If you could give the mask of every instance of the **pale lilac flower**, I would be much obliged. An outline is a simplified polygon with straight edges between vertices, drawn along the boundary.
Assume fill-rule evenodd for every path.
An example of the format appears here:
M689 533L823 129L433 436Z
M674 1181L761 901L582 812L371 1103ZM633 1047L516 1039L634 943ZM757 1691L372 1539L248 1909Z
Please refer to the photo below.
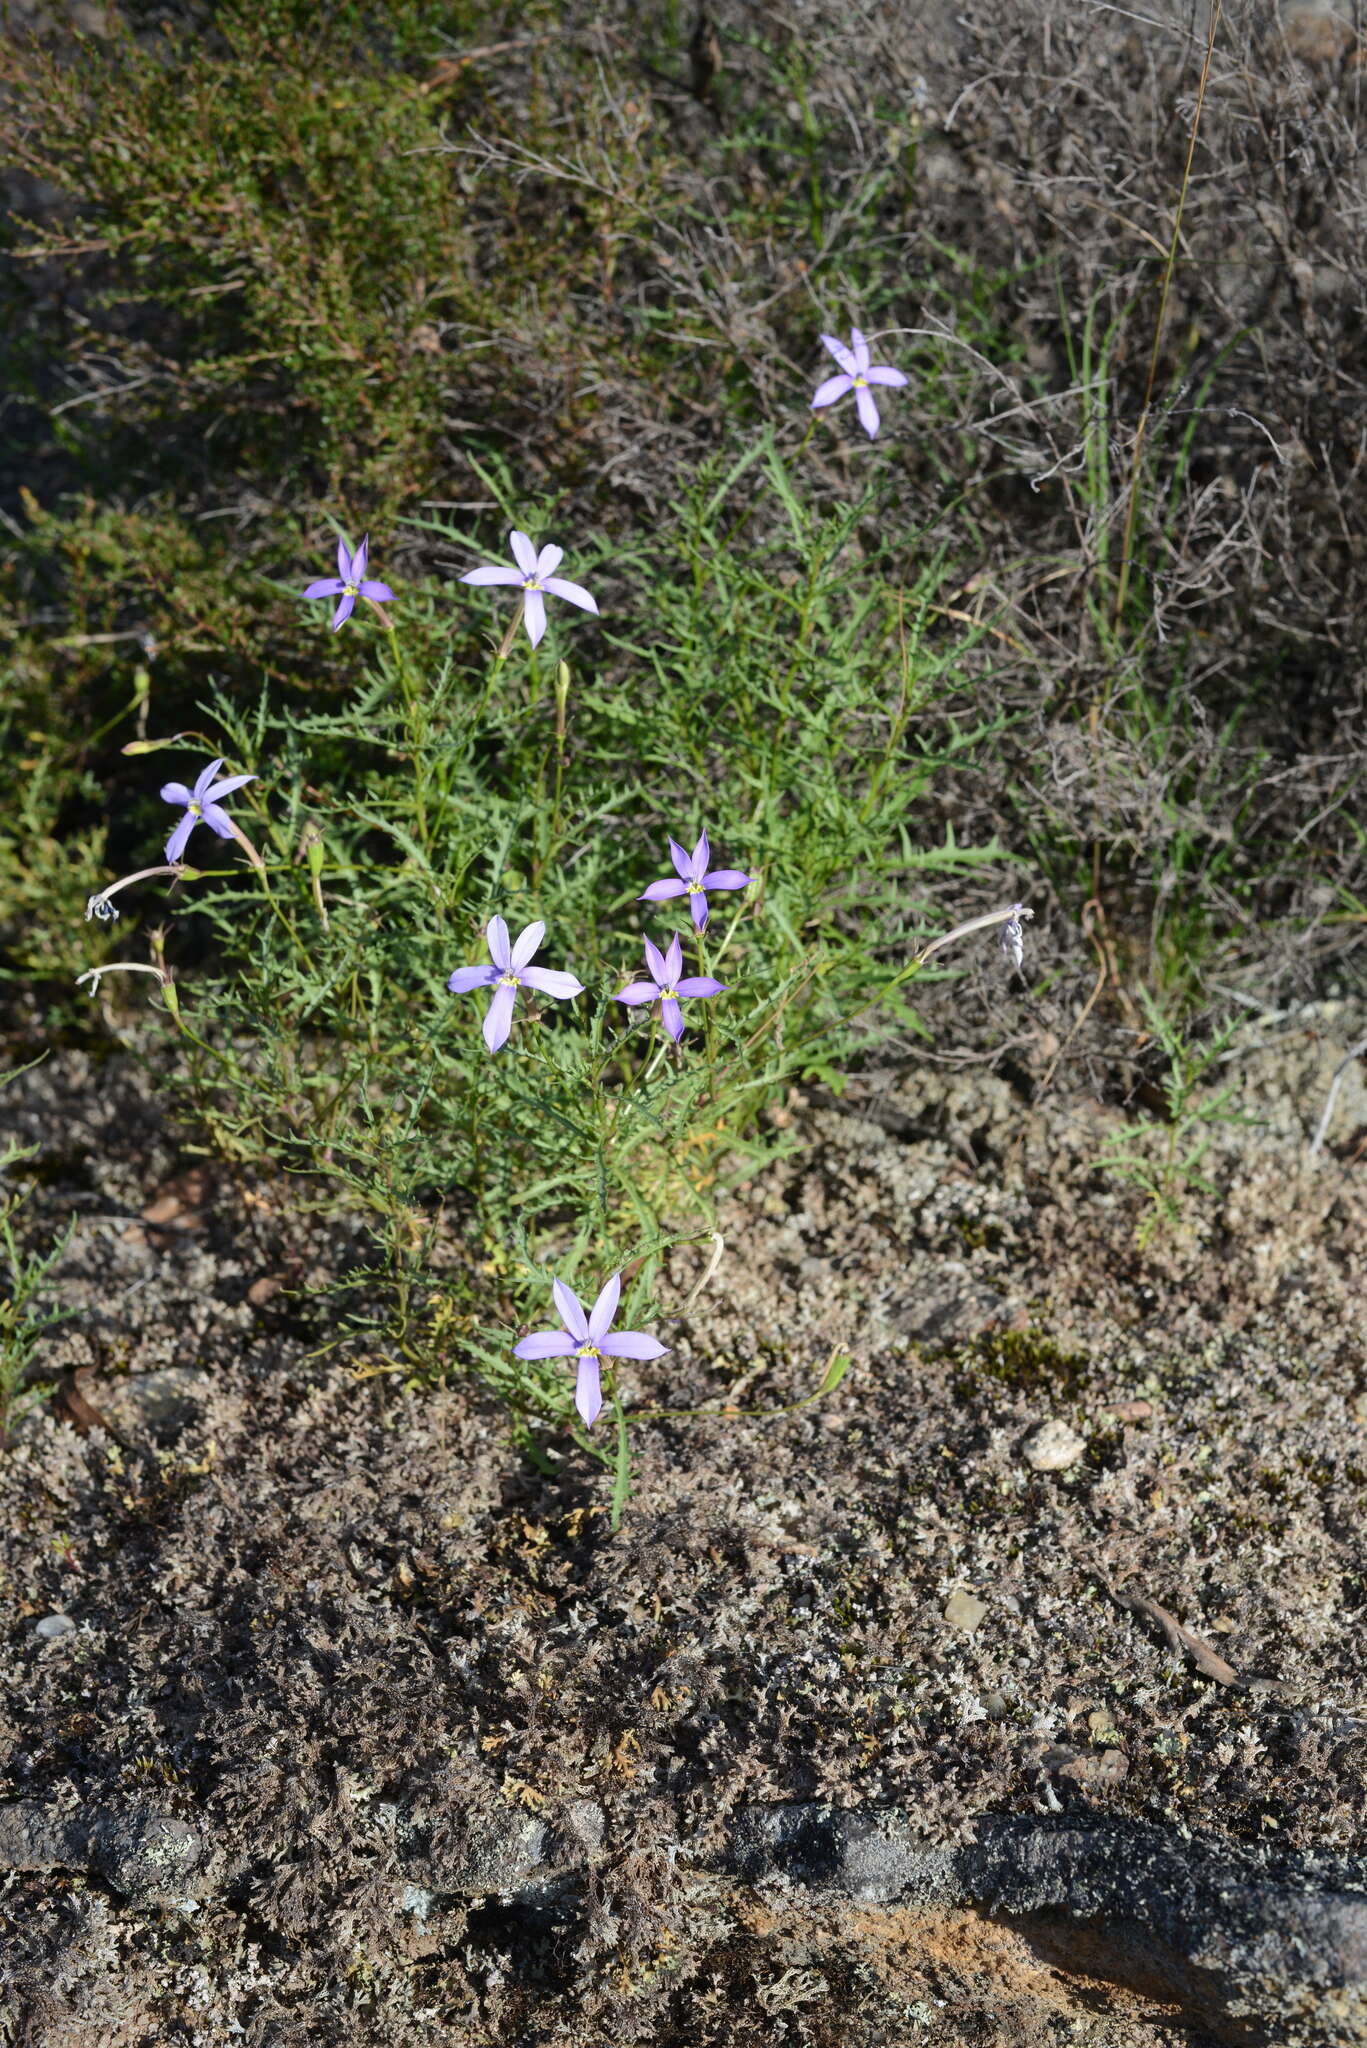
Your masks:
M1024 934L1022 919L1033 918L1033 912L1022 903L1016 903L1011 908L1010 914L1002 929L1000 943L1003 954L1018 972L1023 972Z
M330 622L335 632L351 615L358 595L374 604L394 600L394 593L387 584L366 578L368 540L366 536L353 556L340 536L337 547L338 576L320 579L311 583L302 594L307 600L335 596L341 598Z
M586 1426L591 1428L602 1407L600 1369L603 1358L655 1359L665 1354L666 1348L650 1335L631 1331L611 1332L620 1297L620 1274L614 1274L604 1285L592 1309L586 1313L578 1296L567 1284L557 1279L553 1282L554 1299L565 1328L532 1333L515 1345L513 1355L524 1360L573 1356L578 1364L575 1404Z
M160 791L161 797L168 802L185 806L184 814L171 833L165 849L167 862L178 864L183 857L187 843L196 825L202 820L223 840L238 836L232 820L218 801L256 778L252 773L215 780L223 764L222 758L216 758L200 773L192 789L179 782L168 782Z
M854 327L849 348L835 337L822 333L821 342L840 365L840 373L825 380L818 388L811 402L812 410L831 406L853 389L860 421L871 440L879 431L880 417L869 386L905 386L906 375L893 367L871 365L868 345L861 331Z
M1034 910L1020 901L1003 908L963 922L930 942L915 955L912 965L920 966L940 950L967 935L997 926L1003 926L1001 941L1003 951L1018 969L1022 967L1024 938L1023 923L1034 919Z
M530 642L534 648L543 637L546 624L544 594L553 594L595 614L599 613L596 602L584 587L552 574L563 558L563 549L551 544L542 547L539 553L525 532L513 529L508 538L517 567L493 565L477 568L458 579L466 584L479 586L498 585L520 586L523 592L523 616Z
M169 971L158 965L127 961L113 961L85 971L75 978L77 987L89 981L91 995L97 997L104 974L116 971L128 971L143 972L156 976L161 987L165 988L170 984L171 976Z
M450 975L447 986L451 993L464 993L483 986L494 986L495 993L484 1018L483 1035L490 1053L498 1051L510 1034L513 1009L518 988L525 987L559 1000L570 999L583 992L583 986L571 973L527 966L540 945L545 933L545 922L537 921L525 928L511 947L508 928L501 916L492 917L485 936L493 965L460 967Z
M737 870L723 869L709 870L710 852L708 836L704 830L690 856L679 843L669 838L670 853L678 879L668 878L650 885L637 900L656 901L687 895L694 927L700 932L707 927L709 912L706 890L736 890L748 886L752 878Z
M179 877L182 868L178 864L150 867L121 878L88 898L85 913L85 922L93 917L102 922L116 921L120 915L119 907L112 901L113 896L123 889L141 880L164 875Z
M681 976L683 961L681 940L676 932L663 956L648 938L644 942L645 955L652 979L632 982L614 999L631 1006L660 1000L663 1027L677 1043L685 1029L679 998L710 997L724 991L726 985L709 976Z

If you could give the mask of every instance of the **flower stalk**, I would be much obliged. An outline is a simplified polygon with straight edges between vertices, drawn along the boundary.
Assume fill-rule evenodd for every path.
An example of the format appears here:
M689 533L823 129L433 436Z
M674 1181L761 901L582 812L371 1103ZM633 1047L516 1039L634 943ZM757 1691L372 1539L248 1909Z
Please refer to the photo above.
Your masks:
M121 913L111 900L117 893L139 881L166 875L179 879L195 872L179 862L149 867L119 879L88 898L84 916L85 921L90 921L92 917L101 922L115 921Z

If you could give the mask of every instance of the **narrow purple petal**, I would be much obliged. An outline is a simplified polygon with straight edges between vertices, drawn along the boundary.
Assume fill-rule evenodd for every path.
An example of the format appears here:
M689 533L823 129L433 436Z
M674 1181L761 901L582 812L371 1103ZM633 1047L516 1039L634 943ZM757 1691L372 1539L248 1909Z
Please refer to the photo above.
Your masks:
M192 800L192 793L186 785L178 782L169 782L160 789L160 796L165 800L175 804L188 805Z
M564 557L564 550L552 544L543 546L536 558L534 573L538 579L543 581L553 573Z
M512 554L524 577L530 577L536 574L537 551L530 539L524 532L516 529L510 532L509 541Z
M541 591L527 590L524 599L524 619L530 643L534 647L539 644L545 632L546 622L544 600Z
M180 861L197 820L188 810L171 833L165 848L167 864L174 864Z
M306 599L314 599L339 596L344 588L343 580L336 578L323 578L310 583L301 595Z
M905 386L908 380L906 374L891 366L871 366L864 373L869 383L883 386L900 387Z
M490 985L498 979L499 971L495 965L472 965L459 968L452 973L446 985L450 993L465 993L481 987Z
M658 985L652 981L634 981L617 994L614 999L629 1005L637 1005L653 1001L661 994Z
M675 986L683 967L682 943L679 934L675 933L671 938L664 956L665 975L664 980L666 986Z
M701 882L710 858L710 847L707 833L704 829L690 857L690 869L689 880Z
M880 423L880 418L870 390L866 388L860 388L856 394L856 406L861 423L870 439L876 437Z
M855 363L856 373L862 375L868 370L870 359L870 350L863 334L856 326L851 333L852 352Z
M335 632L351 615L355 606L355 595L347 591L342 595L330 625Z
M680 1004L675 998L667 997L661 1001L661 1020L664 1028L677 1043L682 1037L684 1025Z
M364 578L368 559L368 534L363 539L352 558L348 580L359 585Z
M670 855L677 874L686 883L692 879L691 855L676 841L671 837L669 841Z
M709 919L709 904L705 892L699 892L690 897L689 904L693 925L696 931L701 932L706 929Z
M752 878L741 871L722 869L718 869L705 874L701 879L705 889L732 890L749 886Z
M215 803L206 801L202 809L202 820L222 839L226 840L235 837L233 823L228 813Z
M855 358L847 345L834 336L822 333L820 337L822 343L838 363L842 372L851 377L856 373Z
M568 601L593 614L598 614L597 602L586 589L574 582L554 576L546 576L542 578L547 592Z
M194 800L202 802L223 765L223 757L218 757L200 772L193 787L192 796Z
M486 940L492 961L502 972L510 968L510 944L507 924L501 916L493 916L490 920L486 930Z
M676 897L685 893L688 884L684 881L670 878L653 883L636 899L642 901L660 901Z
M486 1044L491 1054L500 1049L510 1034L516 990L513 986L501 982L496 988L483 1023L482 1032Z
M576 1292L568 1284L557 1278L552 1281L552 1290L556 1305L568 1330L579 1344L589 1340L589 1319Z
M568 1331L561 1330L531 1333L514 1346L514 1356L529 1360L573 1356L577 1347L574 1339Z
M665 958L649 938L644 938L645 957L650 974L658 984L668 985Z
M475 586L506 585L523 585L524 578L520 569L491 565L477 568L461 576L458 580L465 584Z
M853 387L853 377L848 374L842 373L826 380L818 387L810 403L810 409L819 409L832 405L849 392Z
M588 1339L596 1345L601 1345L604 1335L610 1328L618 1306L621 1291L620 1274L613 1274L604 1284L588 1317Z
M576 1386L575 1405L586 1426L591 1428L602 1407L600 1371L598 1361L592 1358L580 1358Z
M205 792L202 800L206 802L217 802L258 777L254 774L249 773L225 778L215 783Z
M345 539L339 536L337 543L337 559L338 575L343 583L351 580L350 571L351 558L349 549Z
M545 932L545 922L535 921L524 928L512 948L509 963L513 971L518 971L531 960L541 945Z
M390 587L382 582L367 579L360 582L359 587L360 595L375 602L393 601L394 593Z
M691 976L681 978L675 985L679 995L686 998L714 996L724 991L727 986L710 976Z
M521 979L524 985L543 994L558 1000L568 1000L584 992L583 984L570 972L529 966L521 971Z
M605 1335L599 1342L599 1348L605 1356L649 1360L664 1355L667 1349L656 1339L644 1333L628 1331L622 1331Z

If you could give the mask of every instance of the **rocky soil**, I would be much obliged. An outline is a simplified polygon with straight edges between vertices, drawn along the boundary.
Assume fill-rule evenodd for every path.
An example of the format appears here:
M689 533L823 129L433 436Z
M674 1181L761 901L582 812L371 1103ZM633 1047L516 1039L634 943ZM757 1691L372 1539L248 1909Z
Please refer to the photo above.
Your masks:
M1124 1113L1046 1079L1049 1059L864 1074L841 1100L792 1105L800 1147L729 1204L720 1266L685 1312L704 1259L678 1259L667 1356L632 1381L637 1405L734 1407L736 1415L639 1424L634 1494L614 1535L603 1471L555 1442L548 1477L510 1445L497 1410L462 1383L411 1393L322 1358L294 1303L349 1247L175 1140L156 1086L127 1058L60 1052L6 1091L6 1120L42 1148L35 1223L78 1218L58 1279L73 1319L48 1340L40 1389L0 1455L0 1972L4 2048L656 2042L1102 2044L1367 2043L1367 1358L1367 1101L1360 1058L1345 1068L1323 1145L1310 1146L1336 1067L1367 1026L1347 1004L1253 1021L1222 1075L1239 1086L1179 1221L1138 1249L1143 1198L1095 1166ZM836 1394L791 1414L769 1413L813 1388L837 1350L854 1360Z

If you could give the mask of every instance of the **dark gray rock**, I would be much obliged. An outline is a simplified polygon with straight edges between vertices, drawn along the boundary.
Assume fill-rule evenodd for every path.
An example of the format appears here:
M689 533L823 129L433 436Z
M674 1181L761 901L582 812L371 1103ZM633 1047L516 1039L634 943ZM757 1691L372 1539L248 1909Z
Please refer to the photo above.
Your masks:
M816 1803L787 1803L740 1812L722 1858L708 1862L716 1874L789 1895L794 1913L834 1899L925 1913L974 1911L1022 1936L1055 1970L1110 1981L1172 2005L1216 2040L1278 2048L1367 2048L1367 1863L1277 1865L1252 1851L1109 1818L994 1816L978 1821L971 1840L952 1845L929 1842L898 1810L846 1810ZM149 1810L55 1813L34 1801L0 1806L0 1870L86 1870L140 1907L176 1903L214 1884L206 1839L183 1819ZM553 1827L527 1814L493 1814L472 1825L462 1841L436 1847L424 1829L393 1816L400 1865L408 1882L404 1910L425 1916L438 1896L501 1895L544 1907L576 1889L603 1840L604 1815L594 1802L580 1801Z
M820 1805L795 1803L743 1811L735 1822L725 1868L750 1882L778 1878L796 1886L828 1888L858 1902L883 1904L899 1901L947 1902L956 1890L955 1851L916 1838L899 1815L881 1812L870 1814Z
M992 1817L977 1822L974 1840L949 1849L925 1842L896 1811L864 1813L796 1803L750 1811L739 1818L724 1866L735 1876L871 1903L977 1910L1015 1926L1057 1968L1105 1975L1140 1992L1177 2000L1186 2013L1222 2040L1315 2048L1354 2048L1367 2042L1367 1887L1361 1862L1280 1873L1254 1854L1121 1821Z
M542 1880L553 1858L554 1848L546 1823L528 1814L510 1811L474 1816L450 1838L422 1816L391 1809L397 1859L406 1880L432 1894L462 1896L519 1895Z
M139 1904L177 1903L193 1893L195 1879L205 1860L206 1842L192 1825L172 1815L138 1813L102 1816L95 1824L92 1836L93 1868L115 1889Z
M473 1895L515 1894L539 1876L547 1861L548 1831L544 1823L527 1814L496 1815L469 1828L461 1854L435 1865L435 1888L441 1891Z
M38 1802L24 1801L0 1807L0 1869L20 1871L83 1870L99 1878L137 1905L174 1904L191 1895L206 1859L206 1841L192 1825L176 1817L136 1808L120 1813L83 1809L70 1814L55 1814Z

